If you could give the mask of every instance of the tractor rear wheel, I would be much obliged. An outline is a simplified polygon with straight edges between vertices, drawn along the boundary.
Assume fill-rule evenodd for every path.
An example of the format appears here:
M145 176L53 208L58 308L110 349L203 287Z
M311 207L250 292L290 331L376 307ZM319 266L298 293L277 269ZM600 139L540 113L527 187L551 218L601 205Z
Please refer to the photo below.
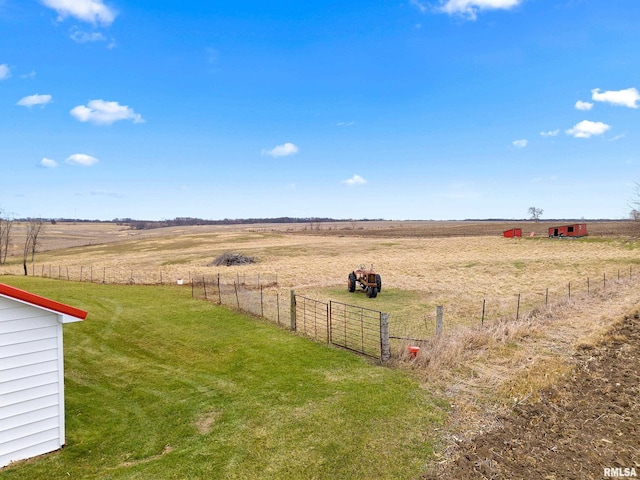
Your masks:
M352 293L355 292L356 286L356 278L354 274L352 273L350 273L348 277L348 291Z
M380 274L376 274L376 283L378 292L382 291L381 290L382 284L381 280L381 276Z

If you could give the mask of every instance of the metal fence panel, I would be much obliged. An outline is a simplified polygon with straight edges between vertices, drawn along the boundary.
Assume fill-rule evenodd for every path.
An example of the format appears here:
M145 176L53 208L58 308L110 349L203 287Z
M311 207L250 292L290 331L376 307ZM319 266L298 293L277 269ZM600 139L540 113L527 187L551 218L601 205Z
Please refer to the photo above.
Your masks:
M330 304L330 336L332 344L376 358L381 358L381 312L357 306L332 301Z
M330 344L331 338L329 327L329 311L327 303L301 296L296 294L295 298L296 318L296 330L305 334L317 340L325 341Z

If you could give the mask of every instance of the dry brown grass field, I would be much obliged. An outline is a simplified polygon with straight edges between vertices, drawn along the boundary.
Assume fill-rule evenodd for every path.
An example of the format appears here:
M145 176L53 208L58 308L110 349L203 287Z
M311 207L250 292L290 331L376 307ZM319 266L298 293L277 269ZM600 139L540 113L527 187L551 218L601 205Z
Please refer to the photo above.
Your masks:
M451 400L452 418L444 434L440 460L444 466L461 454L456 445L471 442L500 427L498 415L539 399L538 392L571 376L576 351L596 348L615 324L640 304L640 242L636 241L631 221L587 222L590 236L579 239L548 239L547 228L564 222L347 222L303 224L174 227L137 231L110 223L45 225L33 264L29 262L29 274L77 279L82 270L82 281L96 280L157 283L219 276L226 282L264 283L268 292L287 295L291 289L308 297L352 303L390 313L391 334L423 339L419 355L411 361L402 342L391 364L410 370L432 388ZM363 293L347 293L347 274L360 265L372 265L382 276L383 290L376 299L367 299ZM16 224L8 264L0 266L0 274L22 274L21 226ZM234 267L211 267L213 259L229 251L256 258L257 263ZM434 335L435 309L438 304L444 307L444 334ZM507 240L501 233L511 227L523 228L524 238Z
M477 222L381 221L302 224L276 224L176 227L147 230L135 230L111 223L60 223L44 226L34 261L29 263L29 274L64 278L127 283L165 283L220 275L224 282L262 283L271 285L270 289L285 294L291 289L306 296L354 303L391 313L393 335L415 337L433 331L436 305L443 305L445 314L445 328L495 321L504 317L520 317L533 309L567 297L593 291L634 275L639 259L630 236L630 222L589 222L590 237L580 239L548 239L548 222ZM345 286L348 273L361 265L374 266L383 278L383 293L377 299L368 299L362 294L347 294ZM0 267L0 273L20 274L22 270L22 226L18 224L13 227L12 245L6 265ZM214 267L210 265L217 256L230 252L254 257L257 263L234 267ZM520 239L503 238L502 231L512 227L522 227L525 237Z

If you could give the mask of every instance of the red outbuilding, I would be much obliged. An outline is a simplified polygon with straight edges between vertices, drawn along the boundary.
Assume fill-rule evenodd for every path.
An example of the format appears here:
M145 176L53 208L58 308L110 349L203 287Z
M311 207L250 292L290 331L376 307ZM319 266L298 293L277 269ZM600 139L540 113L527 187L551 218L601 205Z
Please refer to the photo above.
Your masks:
M520 228L513 228L503 232L504 237L507 238L511 238L522 237L522 229Z
M568 237L577 238L587 236L587 229L586 224L582 223L575 224L553 227L549 227L549 238L561 238Z

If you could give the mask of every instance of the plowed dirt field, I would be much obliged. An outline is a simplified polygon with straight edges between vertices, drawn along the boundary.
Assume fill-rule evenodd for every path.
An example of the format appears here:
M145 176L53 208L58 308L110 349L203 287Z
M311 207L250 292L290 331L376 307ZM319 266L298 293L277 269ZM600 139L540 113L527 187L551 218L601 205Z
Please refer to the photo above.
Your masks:
M452 460L441 465L424 479L516 479L577 480L640 476L640 314L626 317L614 327L601 344L580 349L573 356L575 367L563 380L540 392L539 401L519 404L508 414L498 418L499 427L489 432L459 443Z

